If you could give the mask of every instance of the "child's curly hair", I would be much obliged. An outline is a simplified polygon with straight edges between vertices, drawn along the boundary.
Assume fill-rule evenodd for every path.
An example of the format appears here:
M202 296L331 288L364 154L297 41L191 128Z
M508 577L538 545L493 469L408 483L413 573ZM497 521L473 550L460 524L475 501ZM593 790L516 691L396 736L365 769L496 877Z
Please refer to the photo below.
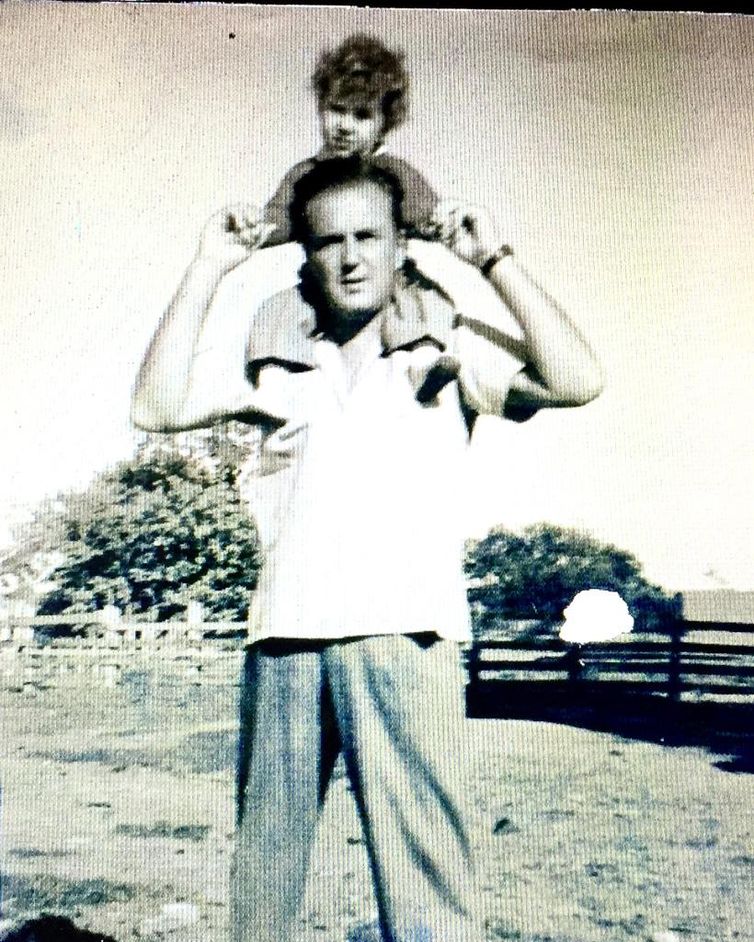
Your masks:
M407 108L408 86L408 76L403 66L404 54L391 51L378 40L367 35L357 34L345 40L340 46L321 55L312 78L312 84L317 96L320 109L333 96L348 101L380 103L385 122L385 133L396 127L405 119Z

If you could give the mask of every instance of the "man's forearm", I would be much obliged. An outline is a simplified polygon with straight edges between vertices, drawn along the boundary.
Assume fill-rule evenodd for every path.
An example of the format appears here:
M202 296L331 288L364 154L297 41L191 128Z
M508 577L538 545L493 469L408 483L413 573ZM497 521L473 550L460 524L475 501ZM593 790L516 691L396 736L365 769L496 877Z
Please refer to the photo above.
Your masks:
M529 363L554 400L553 404L566 405L583 405L599 395L603 387L602 371L591 349L576 327L548 294L540 288L510 254L495 263L488 274L489 281L520 324L524 333Z
M185 428L187 419L184 410L189 390L197 343L210 305L225 271L216 261L198 257L190 265L150 344L137 377L133 393L131 417L134 424L145 430L168 432Z
M230 414L237 403L226 402L222 407L206 397L189 405L197 342L213 298L223 277L249 258L263 243L271 228L263 221L257 208L243 203L219 211L209 219L202 232L198 250L154 336L146 354L135 385L132 402L132 421L139 427L149 431L169 432L208 425L222 415ZM223 377L219 377L221 388L226 389Z

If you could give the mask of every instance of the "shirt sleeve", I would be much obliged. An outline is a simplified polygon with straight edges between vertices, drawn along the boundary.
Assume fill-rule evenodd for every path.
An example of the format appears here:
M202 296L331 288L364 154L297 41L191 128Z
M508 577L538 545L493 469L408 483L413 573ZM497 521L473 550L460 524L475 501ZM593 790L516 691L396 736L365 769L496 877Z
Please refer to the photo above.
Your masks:
M526 355L523 341L508 335L488 324L459 315L453 338L453 352L459 364L459 385L464 403L473 412L480 415L492 415L501 417L506 414L506 404L513 378L526 367Z

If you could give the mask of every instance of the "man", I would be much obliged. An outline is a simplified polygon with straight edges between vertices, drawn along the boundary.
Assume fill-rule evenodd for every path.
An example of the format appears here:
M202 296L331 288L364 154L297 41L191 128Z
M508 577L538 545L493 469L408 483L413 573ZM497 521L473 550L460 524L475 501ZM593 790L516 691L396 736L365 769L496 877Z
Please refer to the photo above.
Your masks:
M463 485L462 463L474 417L481 413L529 415L541 407L579 405L599 394L602 380L593 355L570 321L521 269L483 211L457 204L442 204L434 221L446 245L465 261L480 267L522 326L523 359L495 329L459 315L439 291L404 292L400 183L385 170L349 157L320 162L297 183L291 210L292 231L307 256L300 287L267 301L252 324L245 383L222 377L215 402L192 388L194 357L206 311L223 276L261 246L267 231L240 207L214 217L145 358L134 393L134 422L145 429L166 431L199 426L234 415L262 429L252 504L260 524L266 558L252 606L242 713L238 838L232 878L232 934L235 942L287 942L293 937L315 826L335 758L342 749L363 826L373 874L383 937L391 942L465 942L483 937L474 912L472 860L466 813L462 691L457 644L470 636L462 571L463 531L457 508Z

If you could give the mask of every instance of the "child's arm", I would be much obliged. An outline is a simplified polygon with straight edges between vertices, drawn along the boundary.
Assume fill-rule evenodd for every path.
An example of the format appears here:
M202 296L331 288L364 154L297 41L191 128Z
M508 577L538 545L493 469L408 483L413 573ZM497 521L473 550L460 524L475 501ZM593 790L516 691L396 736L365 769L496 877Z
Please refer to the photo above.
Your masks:
M312 160L306 160L297 164L288 171L279 185L275 193L265 207L263 214L264 222L273 227L265 242L265 247L280 245L291 242L289 207L293 197L293 190L296 183L314 164Z

